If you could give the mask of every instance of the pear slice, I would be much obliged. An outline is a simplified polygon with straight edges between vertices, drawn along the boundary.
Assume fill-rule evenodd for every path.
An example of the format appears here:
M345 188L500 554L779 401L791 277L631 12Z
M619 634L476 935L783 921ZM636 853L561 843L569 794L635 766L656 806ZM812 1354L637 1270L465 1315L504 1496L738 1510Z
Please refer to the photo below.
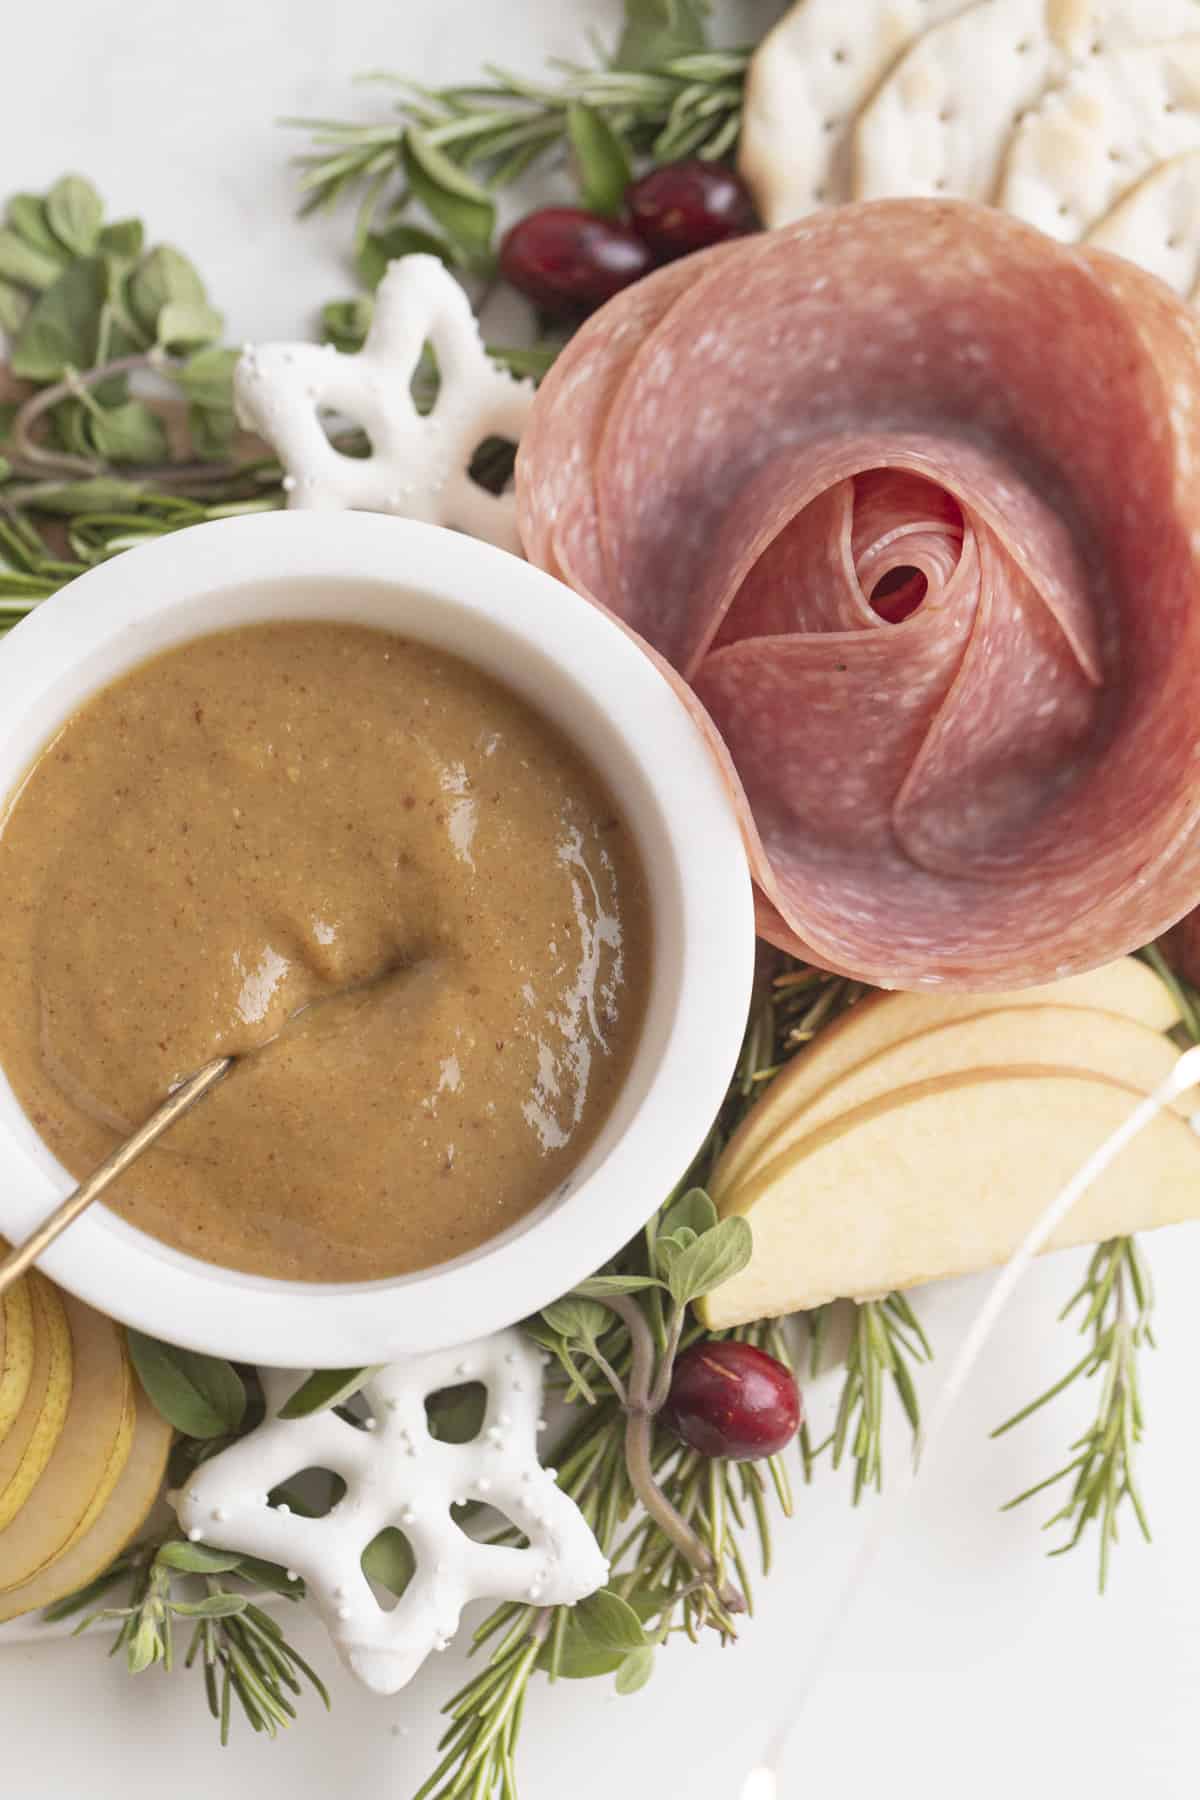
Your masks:
M72 1346L66 1315L59 1293L36 1269L26 1277L33 1318L34 1363L24 1405L0 1445L0 1534L6 1529L25 1502L43 1472L63 1430L72 1387Z
M856 1107L922 1081L975 1069L1023 1065L1088 1071L1151 1093L1170 1073L1180 1053L1162 1033L1115 1014L1074 1007L1041 1005L996 1010L920 1032L869 1057L792 1111L740 1175L738 1186L756 1177L808 1133ZM1174 1108L1187 1118L1195 1109L1194 1095L1178 1097Z
M64 1553L89 1529L112 1492L130 1452L134 1421L134 1383L122 1328L69 1295L61 1294L72 1345L73 1378L67 1414L56 1445L28 1499L0 1536L0 1595L29 1580L56 1557Z
M1129 957L1048 986L1001 994L941 994L930 992L890 993L867 997L822 1031L810 1047L796 1055L733 1134L718 1163L710 1185L714 1200L721 1205L726 1194L758 1159L764 1144L784 1125L789 1115L850 1069L888 1047L924 1030L993 1011L1047 1005L1087 1008L1121 1015L1162 1033L1178 1023L1179 1013L1167 988L1147 966Z
M162 1488L173 1431L135 1382L135 1425L128 1457L114 1489L91 1526L74 1544L28 1581L0 1596L0 1622L42 1609L77 1591L103 1572L127 1546L147 1518Z
M22 1279L9 1288L0 1299L0 1444L4 1440L22 1408L32 1376L34 1360L34 1334L33 1311L28 1281Z
M747 1216L755 1236L749 1265L701 1303L703 1322L712 1330L819 1305L834 1298L865 1299L921 1283L996 1266L1009 1257L1031 1224L1105 1138L1129 1117L1142 1092L1091 1072L1019 1068L970 1070L917 1083L843 1114L804 1138L731 1196L725 1210ZM1124 1150L1055 1234L1047 1248L1063 1248L1157 1227L1200 1215L1200 1140L1177 1113L1165 1111Z

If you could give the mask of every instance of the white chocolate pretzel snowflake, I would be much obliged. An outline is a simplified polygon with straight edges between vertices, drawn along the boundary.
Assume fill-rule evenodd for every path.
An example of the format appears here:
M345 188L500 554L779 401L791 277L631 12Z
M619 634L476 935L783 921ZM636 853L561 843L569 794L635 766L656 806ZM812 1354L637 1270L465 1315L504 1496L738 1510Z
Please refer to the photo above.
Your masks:
M512 378L488 357L464 289L434 256L413 254L391 264L377 291L373 321L363 349L355 355L312 344L275 344L246 348L235 372L235 399L240 423L271 441L284 465L291 507L384 512L453 527L520 553L512 495L494 495L471 479L468 470L475 450L490 435L519 440L533 397L533 384ZM342 415L362 427L371 441L371 455L361 458L345 456L332 445L321 422L321 411ZM427 340L434 347L440 380L437 401L429 414L419 415L409 385Z
M196 1470L174 1503L189 1538L272 1560L304 1578L309 1594L347 1665L366 1686L379 1693L394 1693L410 1680L431 1650L447 1648L466 1604L481 1597L548 1605L576 1602L604 1584L608 1566L580 1512L538 1460L536 1442L542 1387L541 1356L515 1329L455 1350L408 1359L376 1372L362 1388L370 1413L366 1430L327 1410L292 1422L278 1419L277 1410L303 1379L298 1373L263 1372L269 1412L264 1424ZM468 1382L482 1382L488 1394L485 1414L478 1438L463 1444L440 1443L428 1432L426 1396ZM399 1527L412 1547L416 1567L404 1594L390 1611L379 1604L360 1563L366 1546L386 1527ZM310 1467L332 1470L346 1482L346 1494L324 1518L307 1518L268 1502L269 1490ZM495 1506L528 1538L527 1549L485 1545L472 1540L451 1517L451 1507L469 1500Z

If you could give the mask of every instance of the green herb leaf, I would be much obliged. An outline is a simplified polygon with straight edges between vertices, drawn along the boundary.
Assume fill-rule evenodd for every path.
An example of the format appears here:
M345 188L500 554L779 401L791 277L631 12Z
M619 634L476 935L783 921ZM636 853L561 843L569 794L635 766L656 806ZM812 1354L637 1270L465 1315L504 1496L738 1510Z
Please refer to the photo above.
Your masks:
M609 1294L631 1294L651 1288L664 1288L664 1283L653 1277L636 1275L600 1275L581 1282L572 1292L583 1298L598 1297Z
M355 353L361 348L370 327L373 315L373 301L369 295L362 295L346 300L329 302L321 310L322 339L344 353Z
M300 1579L289 1579L285 1570L276 1564L252 1556L240 1556L238 1573L257 1588L294 1600L302 1598L305 1593L305 1583Z
M342 1403L355 1395L372 1372L371 1367L350 1369L316 1371L298 1387L280 1409L278 1417L285 1420L305 1417Z
M655 1653L652 1647L644 1646L629 1653L620 1664L616 1673L615 1688L617 1693L623 1696L634 1693L646 1685L653 1675L655 1663Z
M137 322L154 338L158 335L160 314L170 302L206 305L207 298L203 282L191 262L173 246L163 245L148 253L137 266L129 280L129 302Z
M705 1190L694 1186L673 1202L663 1212L658 1235L668 1237L685 1227L698 1237L718 1225L718 1214L715 1205Z
M205 1545L180 1539L168 1541L161 1546L156 1555L156 1560L173 1569L196 1574L216 1574L239 1569L242 1559L239 1554L213 1549Z
M572 101L567 107L567 129L581 188L584 207L607 216L615 216L620 213L626 190L632 178L632 165L624 144L604 115L579 101Z
M223 462L230 454L237 428L235 415L231 409L208 409L194 406L189 409L188 418L189 435L195 455L202 461Z
M199 350L192 354L174 374L175 381L191 401L203 409L233 412L233 374L241 353L234 350L213 347Z
M168 441L164 422L142 402L127 401L120 405L106 409L90 418L89 433L97 453L108 462L157 463L167 459Z
M63 262L35 247L14 229L0 227L0 277L37 291L47 290L58 280L63 271Z
M405 167L412 192L470 264L479 265L489 257L495 221L495 205L487 190L468 175L416 127L410 127L405 136Z
M45 219L51 230L62 245L74 255L88 257L95 252L103 219L103 202L90 182L78 175L68 175L61 178L47 194L45 204Z
M14 343L9 363L15 375L36 381L49 382L60 380L68 367L88 369L95 361L101 312L107 297L107 276L102 262L97 259L81 259L68 266L36 301ZM0 261L0 275L6 273Z
M426 1398L427 1421L431 1435L442 1443L466 1443L475 1439L482 1428L487 1406L487 1389L481 1382L471 1382L464 1385L438 1391Z
M457 260L453 248L440 237L412 226L400 225L381 233L372 233L367 236L356 254L355 263L356 271L365 286L373 290L378 286L390 262L411 254L431 254L449 266Z
M165 348L178 349L207 345L220 337L224 324L223 316L204 301L173 300L166 303L159 313L157 323L157 339Z
M247 1399L241 1379L228 1361L173 1347L131 1329L127 1334L130 1353L138 1375L150 1400L169 1423L189 1437L207 1439L235 1432L242 1421Z
M67 260L62 246L52 231L47 219L45 203L41 196L21 193L11 197L6 206L6 222L29 246L38 251L61 267Z
M711 10L709 0L625 0L625 24L614 59L614 67L624 71L642 71L654 69L672 59L707 48L706 20Z
M0 281L0 330L11 336L15 336L21 328L30 311L31 303L27 295L16 286L4 281Z
M112 222L100 231L97 241L97 249L101 252L124 260L136 258L141 255L144 245L144 230L142 222L136 217Z
M604 1589L582 1601L571 1610L563 1637L558 1672L569 1679L581 1679L617 1670L629 1654L646 1646L645 1632L634 1610L612 1590Z
M380 1532L367 1546L362 1555L361 1565L365 1575L397 1596L402 1596L415 1571L415 1557L407 1537L398 1529L389 1527Z
M744 1218L731 1216L701 1236L673 1260L668 1275L668 1284L673 1298L680 1307L707 1294L747 1266L752 1252L752 1235L750 1226Z
M170 1610L174 1613L189 1617L216 1619L229 1618L245 1613L249 1604L246 1595L222 1592L211 1595L197 1602L187 1602L172 1600Z
M569 1341L578 1340L586 1346L593 1343L616 1323L615 1314L594 1299L569 1296L543 1309L541 1315L552 1330Z
M140 484L106 477L99 477L77 482L68 482L42 488L38 495L38 511L70 517L109 512L137 505L143 497L143 489Z

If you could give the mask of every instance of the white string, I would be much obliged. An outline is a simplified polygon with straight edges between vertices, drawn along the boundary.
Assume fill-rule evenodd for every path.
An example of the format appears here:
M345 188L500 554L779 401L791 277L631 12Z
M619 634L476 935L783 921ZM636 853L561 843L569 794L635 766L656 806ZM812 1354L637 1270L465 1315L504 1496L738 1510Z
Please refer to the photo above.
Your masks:
M918 1474L941 1437L951 1413L996 1326L1033 1261L1082 1198L1128 1144L1180 1095L1200 1083L1200 1046L1181 1054L1170 1075L1098 1148L1043 1212L997 1277L971 1326L937 1396L928 1431L917 1436L911 1461L889 1488L861 1545L847 1579L818 1634L788 1713L771 1735L760 1764L749 1772L739 1800L778 1800L778 1775L790 1740L820 1678L825 1673L840 1634L886 1540L892 1534L915 1486Z

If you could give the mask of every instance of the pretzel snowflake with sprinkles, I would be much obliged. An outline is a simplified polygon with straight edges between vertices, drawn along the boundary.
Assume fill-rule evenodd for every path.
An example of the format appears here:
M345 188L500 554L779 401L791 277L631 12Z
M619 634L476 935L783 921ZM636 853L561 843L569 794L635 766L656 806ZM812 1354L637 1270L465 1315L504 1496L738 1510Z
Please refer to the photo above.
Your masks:
M431 1651L447 1649L467 1603L485 1597L544 1605L571 1604L603 1585L609 1568L581 1514L539 1462L536 1447L542 1391L541 1354L514 1329L459 1349L405 1360L372 1373L361 1389L370 1411L362 1428L329 1409L292 1421L276 1416L301 1379L295 1373L264 1371L268 1413L265 1423L198 1469L175 1500L179 1520L193 1542L207 1541L277 1562L305 1580L308 1593L351 1672L376 1693L394 1693L410 1681ZM478 1436L468 1443L445 1443L430 1435L425 1408L428 1395L470 1381L484 1384L488 1403ZM412 1546L416 1567L406 1590L391 1611L381 1607L362 1568L362 1552L388 1527L401 1527ZM271 1490L302 1471L317 1467L332 1470L346 1483L346 1494L324 1518L306 1518L270 1501ZM484 1544L467 1536L450 1511L470 1501L498 1508L529 1541L525 1548Z
M434 256L417 253L392 264L379 285L371 329L361 352L347 355L328 345L282 343L246 348L235 374L235 398L240 421L273 444L287 471L284 482L291 508L378 511L453 527L512 551L520 551L512 495L491 493L474 481L468 472L474 452L491 435L519 441L533 397L533 384L510 376L488 357L465 290ZM427 341L434 348L440 379L437 401L428 415L419 414L409 386ZM372 452L366 457L346 456L331 443L322 422L322 412L341 415L364 427Z

